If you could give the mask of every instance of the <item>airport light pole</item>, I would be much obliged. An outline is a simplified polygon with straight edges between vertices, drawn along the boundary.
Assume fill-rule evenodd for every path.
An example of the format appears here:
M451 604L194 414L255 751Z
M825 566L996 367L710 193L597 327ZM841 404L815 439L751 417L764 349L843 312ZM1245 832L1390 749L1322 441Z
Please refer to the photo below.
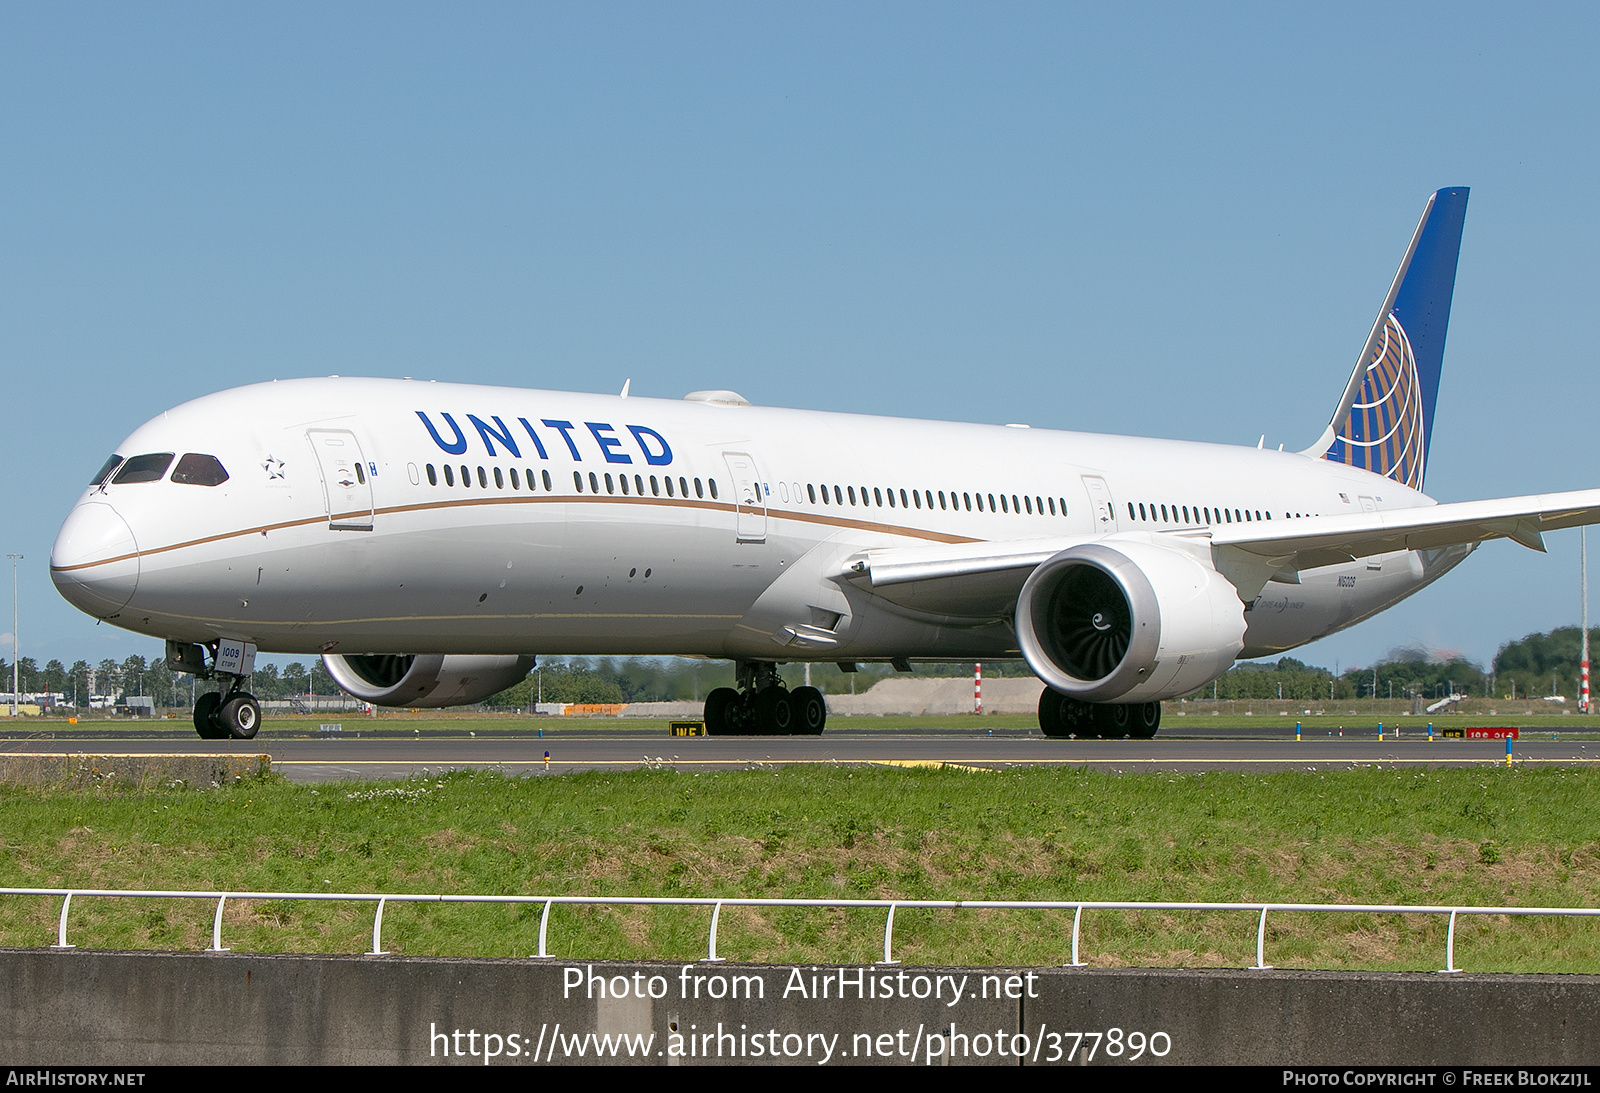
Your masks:
M1581 633L1580 682L1579 710L1582 715L1590 712L1590 671L1586 553L1586 527L1580 526Z
M17 576L18 563L24 556L19 553L10 553L6 556L13 561L13 669L11 714L14 725L18 716L18 675L19 645L18 622L19 615L17 589L18 589Z

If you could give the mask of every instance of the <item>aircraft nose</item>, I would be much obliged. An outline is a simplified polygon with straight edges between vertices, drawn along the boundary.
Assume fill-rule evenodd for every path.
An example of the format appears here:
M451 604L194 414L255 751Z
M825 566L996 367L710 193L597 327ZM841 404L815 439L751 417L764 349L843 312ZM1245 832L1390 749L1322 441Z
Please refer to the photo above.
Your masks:
M107 503L86 501L76 506L63 525L52 548L50 563L52 580L63 597L86 613L102 618L114 615L131 600L139 579L139 556L136 540L126 521Z

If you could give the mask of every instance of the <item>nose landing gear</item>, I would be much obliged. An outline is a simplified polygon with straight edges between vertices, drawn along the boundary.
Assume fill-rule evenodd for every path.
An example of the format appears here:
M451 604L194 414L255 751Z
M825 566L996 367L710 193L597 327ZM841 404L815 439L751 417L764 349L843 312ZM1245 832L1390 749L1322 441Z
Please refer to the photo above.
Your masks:
M241 688L253 669L255 646L247 643L225 640L207 646L167 640L167 661L172 670L191 673L198 679L225 679L229 685L226 692L209 692L196 698L192 719L199 737L210 740L254 738L260 726L261 716L259 701Z
M778 676L776 663L738 661L735 666L739 688L717 688L708 695L703 709L707 735L820 735L826 724L826 705L820 690L808 686L789 691Z

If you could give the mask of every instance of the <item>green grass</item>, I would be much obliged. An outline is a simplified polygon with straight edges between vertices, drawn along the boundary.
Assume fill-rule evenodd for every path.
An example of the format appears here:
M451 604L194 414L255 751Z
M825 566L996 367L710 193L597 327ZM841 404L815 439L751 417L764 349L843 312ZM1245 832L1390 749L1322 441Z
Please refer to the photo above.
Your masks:
M128 792L0 789L0 882L3 886L630 895L1245 901L1600 906L1600 774L1556 769L1354 771L1319 773L1104 774L1071 768L987 772L803 766L706 774L648 770L521 778L470 772L405 782L293 785L270 778L207 791ZM1431 969L1443 966L1443 917L1282 914L1269 917L1267 959L1279 967ZM903 911L896 916L896 956L913 963L1056 965L1068 959L1071 913ZM1244 966L1254 962L1254 914L1088 912L1082 952L1095 965ZM718 947L727 958L783 962L866 962L881 951L881 911L724 909ZM708 909L556 908L549 948L562 958L694 958L704 955ZM393 905L385 911L385 947L406 954L517 956L535 951L540 906ZM1600 921L1463 918L1457 928L1457 965L1473 970L1600 972ZM228 904L223 941L237 950L360 953L370 945L371 906L281 901ZM83 898L72 904L69 940L84 948L201 949L209 943L211 903ZM41 946L53 941L59 899L0 897L0 946Z

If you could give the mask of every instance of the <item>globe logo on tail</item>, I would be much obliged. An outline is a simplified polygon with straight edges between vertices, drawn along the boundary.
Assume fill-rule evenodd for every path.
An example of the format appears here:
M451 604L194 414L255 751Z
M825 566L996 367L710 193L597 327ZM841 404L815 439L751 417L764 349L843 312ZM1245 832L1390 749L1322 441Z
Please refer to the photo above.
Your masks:
M1396 316L1391 311L1367 363L1360 389L1345 422L1323 458L1376 473L1415 489L1421 489L1424 471L1424 426L1422 393L1415 357L1408 336Z

